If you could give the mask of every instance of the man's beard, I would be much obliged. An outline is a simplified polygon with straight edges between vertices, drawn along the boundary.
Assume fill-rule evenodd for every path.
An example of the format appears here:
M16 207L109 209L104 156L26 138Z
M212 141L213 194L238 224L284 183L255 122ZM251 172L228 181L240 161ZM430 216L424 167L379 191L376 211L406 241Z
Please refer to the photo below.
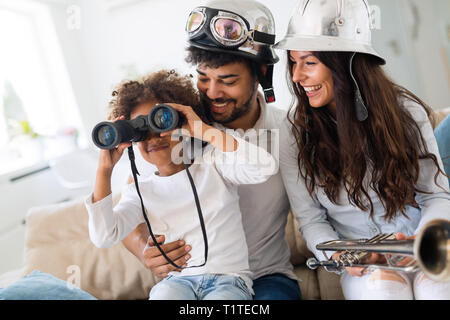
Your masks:
M252 100L253 100L256 93L257 93L256 86L252 86L252 90L249 99L242 105L240 107L236 105L236 100L232 99L218 99L212 100L208 98L206 94L200 92L202 102L207 118L212 121L222 124L228 124L249 113L251 105ZM213 115L211 111L211 102L223 103L226 101L230 101L234 102L235 107L232 112L230 116L224 119L216 119Z

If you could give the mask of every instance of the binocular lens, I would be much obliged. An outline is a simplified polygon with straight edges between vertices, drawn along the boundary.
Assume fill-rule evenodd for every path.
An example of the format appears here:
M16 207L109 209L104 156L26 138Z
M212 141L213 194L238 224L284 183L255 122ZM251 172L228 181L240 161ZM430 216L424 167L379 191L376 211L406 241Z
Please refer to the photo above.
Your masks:
M173 125L173 114L168 109L160 108L154 115L153 119L154 123L158 128L162 130L166 130L169 128Z
M103 125L96 131L97 133L96 141L100 143L101 145L105 147L109 146L113 144L117 137L116 131L113 126L108 125L104 124L106 125Z
M177 111L170 106L165 104L161 104L154 107L150 113L148 119L148 123L151 129L156 133L167 132L176 129L179 123L179 115Z
M92 139L95 145L102 149L113 149L121 143L142 141L146 139L149 131L156 133L160 133L175 130L180 123L180 117L177 111L169 105L159 104L152 109L149 115L141 115L131 120L118 120L114 122L102 122L96 125L92 132Z

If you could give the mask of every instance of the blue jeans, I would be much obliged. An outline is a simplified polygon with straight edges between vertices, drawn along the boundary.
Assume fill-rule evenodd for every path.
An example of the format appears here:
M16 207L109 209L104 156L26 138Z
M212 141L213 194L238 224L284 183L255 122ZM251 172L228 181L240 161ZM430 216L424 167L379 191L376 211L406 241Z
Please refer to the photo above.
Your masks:
M49 274L36 270L28 275L8 286L4 288L0 288L0 300L95 300L96 298L81 289L74 287L69 287L66 281L57 278Z
M150 292L150 300L251 300L252 296L249 289L241 278L229 275L203 274L205 275L187 276L174 276L170 275L161 281L152 288Z
M293 280L282 274L273 274L264 276L257 279L253 280L253 289L255 293L253 300L301 300L301 293L300 288L297 281Z

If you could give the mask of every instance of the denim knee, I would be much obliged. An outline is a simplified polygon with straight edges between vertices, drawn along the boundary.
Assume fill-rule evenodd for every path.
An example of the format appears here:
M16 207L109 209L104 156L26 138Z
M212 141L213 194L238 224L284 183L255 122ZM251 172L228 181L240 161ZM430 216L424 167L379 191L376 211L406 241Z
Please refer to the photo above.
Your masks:
M171 276L169 276L158 283L151 289L149 296L149 300L197 300L197 297L192 287L188 281L184 281L183 278Z

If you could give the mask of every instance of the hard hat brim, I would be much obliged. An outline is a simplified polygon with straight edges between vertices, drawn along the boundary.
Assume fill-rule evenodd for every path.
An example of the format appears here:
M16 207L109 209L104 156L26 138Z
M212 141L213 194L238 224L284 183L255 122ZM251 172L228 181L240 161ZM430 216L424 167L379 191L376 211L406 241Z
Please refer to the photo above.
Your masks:
M286 37L273 46L276 49L302 51L326 51L349 52L355 52L368 54L376 57L380 59L380 64L384 65L386 62L384 58L374 50L371 45L363 43L357 43L357 42L331 36L294 36L286 35Z

